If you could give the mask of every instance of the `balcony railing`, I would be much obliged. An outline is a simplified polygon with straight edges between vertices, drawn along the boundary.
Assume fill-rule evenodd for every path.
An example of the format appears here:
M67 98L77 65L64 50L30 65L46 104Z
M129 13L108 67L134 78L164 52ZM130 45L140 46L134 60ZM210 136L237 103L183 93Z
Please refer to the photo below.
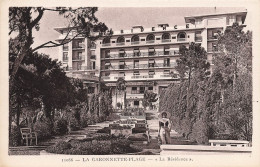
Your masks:
M96 55L92 55L91 54L90 59L96 59Z
M121 43L116 43L117 46L120 46L125 45L125 42L119 42Z
M120 78L125 79L125 76L116 76L118 77L114 77L114 79L119 79Z
M103 44L101 45L103 46L111 46L111 43L105 43Z
M171 39L162 39L162 43L171 42Z
M82 57L72 57L72 61L81 61L85 60L84 57L86 57L82 55Z
M216 36L211 36L207 38L209 39L207 40L217 40L219 38Z
M162 78L168 77L172 77L172 75L168 74L164 74L159 76Z
M69 47L67 46L63 46L63 51L68 51L69 49Z
M72 67L66 68L66 71L90 71L98 69L98 67L95 68L97 69L93 69L93 67L91 66L80 66L76 67Z
M135 45L141 43L138 41L135 41L131 42L131 45Z
M116 65L112 66L112 65L108 67L110 68L106 69L101 69L104 70L126 70L141 69L147 69L162 68L173 68L177 66L177 64L175 63L168 64L162 63L154 63L153 65L149 65L148 63L146 64L139 64L139 66L138 67L133 65L134 64L128 65Z
M72 46L73 51L75 49L84 49L85 47L86 46L82 43L78 44L80 45L76 45Z
M105 80L111 79L110 78L110 76L102 76L101 78Z
M151 57L168 56L177 56L179 55L179 51L165 51L167 52L161 51L155 51L152 55L151 52L139 52L138 54L136 53L125 53L124 55L116 54L112 54L108 55L101 59L121 59L130 58L147 57Z
M186 41L186 38L177 38L177 41L180 42Z
M154 40L150 40L146 41L146 43L154 43L156 41Z
M202 37L200 35L199 37L195 37L195 42L202 42Z

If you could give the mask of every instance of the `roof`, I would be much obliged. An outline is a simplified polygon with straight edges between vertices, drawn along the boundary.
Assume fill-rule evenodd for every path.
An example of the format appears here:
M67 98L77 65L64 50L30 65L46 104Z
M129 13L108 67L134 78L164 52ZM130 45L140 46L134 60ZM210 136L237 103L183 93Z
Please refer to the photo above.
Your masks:
M237 14L246 16L247 15L247 11L242 11L238 12L231 12L221 13L217 13L205 14L199 15L187 16L183 17L185 18L185 22L188 22L188 19L191 19L203 17L216 16L226 15Z

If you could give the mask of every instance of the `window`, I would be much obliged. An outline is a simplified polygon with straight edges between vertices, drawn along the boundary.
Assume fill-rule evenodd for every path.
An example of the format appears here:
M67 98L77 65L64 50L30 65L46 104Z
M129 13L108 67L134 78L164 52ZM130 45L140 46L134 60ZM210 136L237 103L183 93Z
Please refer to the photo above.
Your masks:
M134 94L138 94L137 87L132 87L131 93Z
M91 50L91 55L95 55L95 50Z
M105 72L105 76L110 76L110 72Z
M149 59L148 63L148 67L154 67L155 62L154 59Z
M134 60L134 68L139 68L139 60Z
M77 64L77 70L82 70L82 64L83 63L79 62Z
M148 87L149 92L150 91L154 90L153 89L152 85L151 87Z
M169 46L165 47L164 48L164 55L169 55L170 51L170 50Z
M124 57L125 55L125 51L126 50L122 49L120 50L119 51L119 57Z
M125 38L121 36L117 38L117 43L124 43L125 42Z
M162 40L169 40L170 38L170 34L168 33L164 33L162 36Z
M140 75L139 71L135 71L134 70L133 75Z
M120 61L119 64L119 69L124 69L125 67L125 62L124 61Z
M95 42L91 42L91 47L90 45L91 49L96 49L96 45Z
M195 34L195 41L200 42L202 41L201 31L196 31Z
M169 75L170 74L170 70L164 70L164 73L165 75Z
M92 69L96 69L96 62L94 60L92 63Z
M82 52L78 52L78 60L83 60L82 56Z
M133 52L133 55L136 56L140 56L140 52L139 48L135 48Z
M144 94L145 90L145 87L140 87L140 94Z
M165 58L164 61L164 67L170 67L170 58Z
M177 40L180 41L185 41L186 39L186 33L184 32L180 32L179 34L178 32Z
M119 72L119 77L124 77L125 76L125 72Z
M139 42L139 36L138 35L134 35L131 40L133 42Z
M63 45L63 51L68 51L69 45L68 47L68 43L67 43Z
M155 49L153 48L149 48L148 51L148 55L151 56L155 55Z
M111 38L107 37L103 39L103 44L105 44L110 43L110 39Z
M155 75L155 71L153 70L152 70L147 73L150 75Z
M110 58L110 50L105 50L105 58Z
M139 101L134 101L134 105L135 107L139 107Z
M68 52L63 52L63 61L68 61Z
M153 34L149 34L146 39L146 41L150 41L151 43L154 42L155 38L155 36Z

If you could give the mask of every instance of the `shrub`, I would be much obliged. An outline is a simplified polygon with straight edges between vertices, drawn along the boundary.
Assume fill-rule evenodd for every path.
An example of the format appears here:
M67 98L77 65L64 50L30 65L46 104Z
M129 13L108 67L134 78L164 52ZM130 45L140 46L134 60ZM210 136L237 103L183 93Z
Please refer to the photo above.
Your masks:
M68 131L68 124L67 120L66 120L62 118L61 118L56 121L55 122L54 130L56 134L61 135L66 134Z
M68 125L69 124L70 131L73 131L81 129L80 128L80 124L76 118L72 116L73 117L69 118L68 122L69 121Z
M114 113L111 113L106 119L106 120L111 121L115 121L120 119L120 116Z
M16 126L11 128L11 133L9 135L9 146L15 147L20 145L21 143L20 144L21 140L21 135L19 127Z
M88 118L89 120L87 113L85 112L81 112L81 116L80 120L81 118L80 123L80 127L83 128L87 127L88 125Z
M145 134L135 134L130 136L127 138L131 141L147 141L147 135Z
M52 132L53 127L51 121L47 119L43 119L41 122L41 120L37 121L34 125L34 131L37 132L37 136L39 140L50 138L52 136L53 130Z
M190 136L191 141L195 141L199 144L208 144L208 128L206 123L202 120L198 120L193 126L192 132Z
M105 133L110 134L111 128L107 127L106 127L103 128L98 130L97 133Z
M133 128L132 131L132 133L146 133L146 128Z
M84 155L99 155L118 154L131 153L136 152L141 150L130 146L131 142L127 139L122 137L122 136L117 137L109 135L102 135L104 136L99 136L94 139L91 141L72 140L68 142L66 142L62 141L57 143L56 145L47 147L46 151L49 152L60 154L65 154Z

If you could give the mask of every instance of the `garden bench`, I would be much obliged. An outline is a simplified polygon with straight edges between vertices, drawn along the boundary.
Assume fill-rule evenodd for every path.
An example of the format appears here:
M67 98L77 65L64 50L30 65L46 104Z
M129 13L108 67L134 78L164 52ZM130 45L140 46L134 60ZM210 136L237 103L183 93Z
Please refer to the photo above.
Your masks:
M235 147L247 147L249 146L249 142L248 141L238 140L209 140L210 145L213 146L220 146Z
M27 147L29 143L28 143L30 139L30 145L32 144L32 140L35 139L35 143L37 146L37 134L36 132L32 132L31 129L32 128L21 128L20 130L22 137L22 144L25 139L26 143L26 145Z

